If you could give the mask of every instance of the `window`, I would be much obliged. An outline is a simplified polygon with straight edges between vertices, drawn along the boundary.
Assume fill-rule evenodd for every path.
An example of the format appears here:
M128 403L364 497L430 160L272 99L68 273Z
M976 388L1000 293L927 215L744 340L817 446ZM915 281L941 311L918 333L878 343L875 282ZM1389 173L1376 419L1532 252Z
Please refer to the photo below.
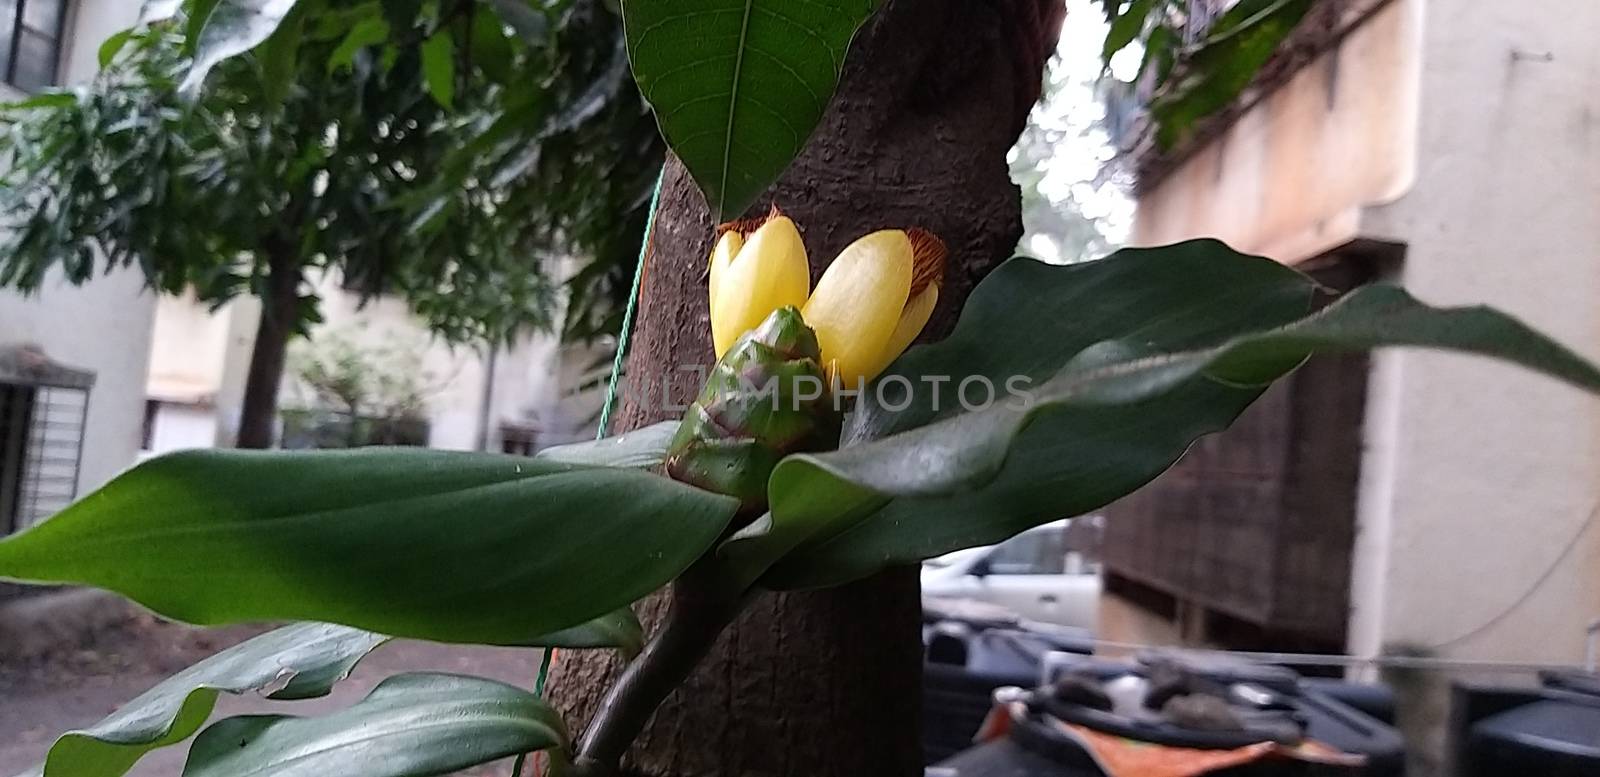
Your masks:
M0 538L22 528L22 515L26 501L23 483L25 478L29 431L35 392L31 388L0 383Z
M991 575L1060 575L1065 573L1066 558L1065 533L1059 526L1045 529L1030 531L1013 538L997 547L986 559Z
M33 92L56 84L62 49L62 38L66 13L66 0L0 0L0 80L24 91Z
M76 496L88 408L88 395L94 381L94 374L55 363L33 345L0 347L0 536L32 527L68 505Z
M158 400L151 399L146 401L141 430L141 451L153 451L155 443L157 426L161 412L162 403Z

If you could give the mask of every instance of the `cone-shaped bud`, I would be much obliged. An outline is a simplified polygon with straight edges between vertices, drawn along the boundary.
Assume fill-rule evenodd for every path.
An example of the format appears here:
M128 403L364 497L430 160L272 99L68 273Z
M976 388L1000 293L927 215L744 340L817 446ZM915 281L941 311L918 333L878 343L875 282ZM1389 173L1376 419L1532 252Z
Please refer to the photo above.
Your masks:
M699 398L687 411L669 450L666 467L673 479L740 499L747 510L760 510L766 505L768 478L779 460L791 453L830 449L837 446L841 422L819 362L820 353L815 335L802 319L797 307L787 306L774 311L763 323L737 340L714 367Z

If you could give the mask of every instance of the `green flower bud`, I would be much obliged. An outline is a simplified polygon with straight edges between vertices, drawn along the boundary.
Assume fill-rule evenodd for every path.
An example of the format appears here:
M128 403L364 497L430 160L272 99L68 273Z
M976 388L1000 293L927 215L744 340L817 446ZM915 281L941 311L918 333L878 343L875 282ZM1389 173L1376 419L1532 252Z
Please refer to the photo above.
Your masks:
M789 305L775 311L758 327L738 339L714 367L697 401L689 408L670 447L666 464L667 472L677 480L740 499L747 511L765 509L769 475L780 460L791 453L836 448L841 428L841 414L835 409L820 359L817 335L805 324L798 309Z

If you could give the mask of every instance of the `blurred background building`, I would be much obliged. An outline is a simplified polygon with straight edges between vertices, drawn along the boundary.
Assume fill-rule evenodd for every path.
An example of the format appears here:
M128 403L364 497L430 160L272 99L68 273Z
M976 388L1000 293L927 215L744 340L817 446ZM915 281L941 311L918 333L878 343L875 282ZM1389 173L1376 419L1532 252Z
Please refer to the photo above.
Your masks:
M0 290L0 535L25 529L111 478L144 456L190 448L232 445L260 302L249 296L215 311L189 297L157 297L136 269L114 272L77 287L55 278L33 297ZM399 301L381 298L364 303L335 276L318 280L325 321L303 343L286 378L282 402L285 440L299 446L399 442L451 449L526 452L591 436L602 394L594 376L610 365L607 344L567 346L551 335L530 335L503 349L450 348L431 336ZM48 86L86 82L99 70L100 43L138 21L141 3L110 0L9 0L0 9L0 100L17 100ZM402 419L357 418L305 380L303 367L338 356L356 365L346 372L366 381L380 412L400 412ZM371 421L403 421L403 440L372 435ZM406 400L398 410L376 399L398 393ZM331 339L343 349L337 355L318 352Z
M606 345L564 344L553 334L528 334L510 348L451 347L432 335L400 300L381 297L363 302L359 294L344 288L337 277L324 277L314 290L323 299L322 322L293 346L280 407L283 424L280 440L287 447L347 447L364 444L408 444L455 450L490 450L520 453L591 437L603 394L594 373L611 365ZM152 340L143 437L147 456L188 448L230 446L236 433L260 303L256 298L241 298L216 311L190 297L162 297L158 303ZM348 428L362 423L407 427L388 436ZM339 395L353 392L364 400L354 413Z
M1102 27L1091 4L1075 2L1049 92L1012 159L1028 213L1024 248L1055 262L1087 259L1123 242L1147 246L1207 235L1305 269L1336 289L1375 279L1395 279L1432 304L1492 303L1600 360L1600 187L1599 6L1405 0L1321 0L1243 95L1170 151L1149 142L1141 84L1107 88L1097 75ZM1114 642L1350 654L1357 676L1374 677L1383 657L1401 655L1493 664L1522 677L1535 665L1575 665L1585 658L1585 628L1600 610L1600 407L1575 390L1488 360L1393 350L1372 356L1319 359L1270 392L1231 432L1205 440L1154 486L1110 508L1104 526L1104 588L1096 636ZM53 281L35 298L0 291L0 535L25 528L148 454L232 443L259 303L250 298L213 311L188 298L156 298L137 271L114 273L76 288ZM283 439L298 446L395 442L522 453L592 435L607 351L536 335L494 352L438 345L396 300L361 301L334 277L319 279L325 317L285 378ZM0 0L0 84L0 100L94 75L100 41L137 20L140 4L123 0ZM1419 775L1439 769L1449 673L1388 674L1407 695L1402 721L1417 742ZM367 387L354 407L316 368L345 362ZM1195 1L1189 24L1194 41L1226 3ZM1122 178L1132 182L1136 210L1115 194Z
M11 291L0 291L0 475L0 534L24 528L63 506L76 494L96 488L132 463L140 447L145 385L156 299L143 291L143 276L136 270L116 272L76 288L53 274L38 296L24 297ZM0 100L19 99L42 86L88 80L98 70L97 51L100 41L135 22L140 4L119 0L21 0L0 4L0 16L17 21L0 27Z
M1235 430L1204 443L1153 487L1115 506L1108 517L1102 638L1135 642L1179 642L1254 649L1292 649L1521 663L1577 664L1585 658L1585 628L1600 611L1600 408L1574 389L1483 360L1411 351L1387 351L1368 358L1323 359L1273 391ZM1371 278L1393 279L1434 305L1485 302L1512 312L1594 359L1600 356L1600 138L1594 77L1600 70L1600 6L1568 3L1554 9L1485 2L1444 5L1416 0L1323 0L1242 97L1172 151L1160 152L1143 138L1137 85L1114 100L1113 124L1138 180L1131 244L1149 245L1208 235L1311 271L1336 286ZM1437 767L1445 676L1432 673L1406 678L1412 733L1424 741L1422 769Z

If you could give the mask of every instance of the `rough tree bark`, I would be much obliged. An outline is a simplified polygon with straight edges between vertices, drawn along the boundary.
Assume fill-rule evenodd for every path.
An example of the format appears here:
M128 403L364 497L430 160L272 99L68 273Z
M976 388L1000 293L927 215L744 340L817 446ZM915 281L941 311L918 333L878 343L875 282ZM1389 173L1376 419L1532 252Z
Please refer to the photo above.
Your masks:
M1044 64L1056 41L1063 9L1060 0L888 0L853 45L837 96L804 154L754 211L776 202L801 225L816 276L847 243L875 228L928 227L948 243L952 264L928 338L944 337L974 284L1010 254L1021 234L1020 194L1009 178L1006 157L1040 92ZM832 591L762 595L727 632L687 684L663 706L632 751L627 768L636 775L867 777L920 776L920 602L916 572L905 568ZM640 306L638 329L627 367L633 397L624 408L619 431L677 417L699 388L688 368L712 362L704 275L714 226L706 204L680 164L670 162ZM564 653L552 674L552 693L572 724L581 731L620 667L604 654ZM661 595L641 605L646 624L658 622L667 604Z
M280 388L287 361L287 351L299 314L299 290L302 274L288 251L277 251L269 261L269 272L260 317L247 374L236 445L240 449L268 449L274 442L275 422Z

